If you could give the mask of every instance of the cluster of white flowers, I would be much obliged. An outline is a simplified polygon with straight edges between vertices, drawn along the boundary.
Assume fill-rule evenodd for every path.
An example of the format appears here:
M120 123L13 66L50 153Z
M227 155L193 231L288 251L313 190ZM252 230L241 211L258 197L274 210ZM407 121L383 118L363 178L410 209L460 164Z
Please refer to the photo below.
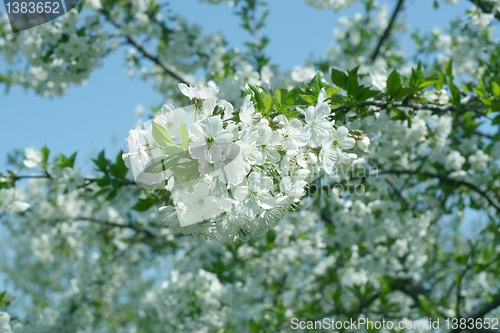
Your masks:
M46 96L60 95L65 93L70 83L82 84L96 67L100 59L106 52L106 46L109 34L105 31L98 15L85 15L85 27L81 28L78 24L82 19L76 8L72 10L51 22L24 31L18 34L10 34L0 35L0 51L8 61L13 62L16 55L21 52L29 62L28 75L24 79L29 86Z
M43 158L42 153L35 147L28 147L30 148L25 148L25 158L23 162L24 166L28 168L34 168L41 167Z
M62 169L56 166L53 166L49 163L51 167L47 170L50 177L58 182L64 188L70 191L74 191L80 186L84 184L84 178L82 177L78 168L64 167ZM25 156L23 161L23 165L27 168L42 168L43 157L42 152L35 147L30 147L25 149ZM29 206L19 206L19 204L15 204L19 207L25 207L25 211ZM27 205L25 202L23 205Z
M389 23L389 7L382 4L371 20L367 20L361 13L356 13L350 18L343 16L338 19L337 27L333 29L333 34L335 38L336 42L326 50L326 54L331 63L335 66L345 68L353 68L357 66L371 66L375 71L384 68L394 68L396 64L399 66L403 63L398 60L403 58L404 53L400 47L382 48L380 51L380 56L373 63L367 54L368 50L373 50L377 45L379 38L383 33ZM398 20L393 23L393 31L403 31L408 27L404 21ZM352 52L345 52L348 48Z
M10 333L12 332L10 324L10 316L8 313L4 312L0 312L0 333Z
M215 274L200 269L198 270L180 273L178 270L171 271L169 280L163 282L159 290L150 290L143 297L142 302L147 316L157 317L160 323L171 325L180 331L199 332L205 332L216 331L223 328L229 319L227 315L233 311L227 304L230 299L227 294L227 287L221 284ZM185 297L188 295L194 295L194 297Z
M401 280L412 291L438 298L456 286L454 278L435 281L435 271L460 272L466 267L455 262L470 246L457 240L466 207L486 207L485 198L462 186L447 196L443 179L404 174L380 173L362 179L357 172L349 180L341 167L357 158L351 152L365 151L363 166L385 170L407 171L467 181L494 196L500 187L500 142L454 130L457 114L417 110L410 123L391 120L395 114L382 108L370 107L362 119L350 116L332 123L325 92L297 118L264 115L241 91L246 89L246 83L276 88L283 78L266 65L258 72L236 52L231 75L224 75L226 50L220 37L198 38L200 31L181 24L171 35L175 41L159 57L189 76L201 62L196 56L213 46L205 64L221 78L218 89L205 74L200 80L209 86L201 90L182 85L180 91L195 102L191 106L177 109L166 105L155 119L130 132L128 139L129 150L123 157L141 185L170 190L173 206L131 212L131 207L146 195L137 186L118 187L116 198L106 199L98 182L85 183L77 168L46 166L52 179L31 179L25 187L0 188L1 249L13 254L17 260L0 260L2 274L28 302L19 305L26 318L9 308L10 315L0 312L0 333L46 333L71 331L124 333L170 331L208 332L221 330L248 331L250 322L257 323L256 331L267 329L260 325L273 325L274 315L289 323L291 318L307 316L312 308L320 314L356 311L370 296L380 291L378 298L361 311L372 319L390 313L399 318L422 318L422 312L404 287L397 291L393 284ZM363 17L357 14L352 21L343 18L335 36L346 43L330 54L330 65L346 69L360 65L358 74L367 74L361 83L383 90L399 49L387 50L373 63L350 53L359 41L373 44L387 24L387 10L381 10L373 23L363 27ZM454 55L454 75L473 72L477 77L479 60L489 63L480 51L485 40L465 35L445 35L438 32L432 46L447 53L439 61ZM320 171L330 175L321 179L344 185L349 181L362 183L362 193L335 187L325 195L312 195L302 200L300 210L289 212L270 234L236 246L184 237L177 233L195 234L204 239L218 238L229 243L264 234L304 194L304 186ZM462 314L471 313L495 293L499 275L490 269L477 274L464 274L462 288ZM129 1L137 20L120 26L119 33L127 35L143 32L149 36L158 36L158 26L145 14L149 1ZM500 246L492 233L485 231L478 238L479 262L490 260L500 252ZM154 76L161 92L171 91L175 81L155 66L152 70L141 68L141 73ZM7 60L20 50L21 37L0 36L0 51ZM44 155L34 147L25 149L25 168L41 168ZM442 105L449 102L447 90L427 89L422 97L431 103ZM311 68L294 68L289 82L308 82L315 74ZM456 316L456 303L444 301L434 309L451 318ZM70 34L53 44L41 41L37 45L62 45L82 37L69 27ZM110 15L116 23L129 13L125 6L115 6ZM40 82L54 82L59 73L39 71ZM484 17L469 16L467 28L481 28ZM102 6L100 0L86 0L83 6L93 11ZM324 7L345 6L349 1L324 1ZM348 129L360 130L368 136L352 138ZM406 77L412 65L407 63L397 71ZM1 176L0 184L10 186L8 177ZM47 84L41 84L40 91L51 91ZM138 106L137 116L145 111Z
M337 12L342 9L347 8L354 4L354 3L358 1L359 0L306 0L306 3L310 5L320 9L327 8L333 10Z
M324 88L320 91L316 105L308 107L303 113L304 119L296 118L289 119L281 114L269 120L256 110L250 95L245 96L237 117L233 118L234 106L227 101L215 99L218 91L215 87L206 87L200 90L179 83L181 92L194 101L194 105L183 109L163 108L163 112L142 129L131 130L127 139L129 151L123 155L127 166L133 166L134 175L139 184L148 177L148 164L161 158L163 167L162 175L154 181L147 182L150 186L155 182L172 191L174 207L168 206L160 208L173 228L207 239L221 238L228 243L262 235L277 224L281 217L300 201L308 181L321 171L334 176L340 168L352 164L358 155L345 152L355 147L356 142L345 126L336 127L330 119L331 111ZM188 132L184 124L189 111L191 127ZM182 139L184 151L172 141ZM365 151L370 140L364 140L362 145ZM186 175L194 171L195 176L186 180ZM168 134L161 136L158 126ZM185 167L194 162L189 168Z
M86 8L90 10L97 10L102 8L102 5L100 0L86 0L82 3L84 4L84 8Z
M474 78L479 78L488 70L487 65L492 61L490 57L492 53L496 48L498 41L494 28L491 23L494 15L490 13L485 13L477 8L475 5L468 12L467 23L463 25L464 33L451 33L442 31L442 29L438 27L433 28L431 35L421 38L429 41L427 47L435 52L438 66L444 66L451 59L453 59L453 75L456 76L466 74ZM500 2L495 2L495 6L499 6Z
M477 8L477 6L473 6L470 11L469 15L470 19L470 24L474 26L479 29L483 29L487 28L490 24L491 21L494 17L494 15L490 13L485 13Z
M292 72L291 73L291 77L294 81L299 83L304 82L310 82L315 75L316 75L316 71L313 68L309 67L303 68L299 66L295 66Z

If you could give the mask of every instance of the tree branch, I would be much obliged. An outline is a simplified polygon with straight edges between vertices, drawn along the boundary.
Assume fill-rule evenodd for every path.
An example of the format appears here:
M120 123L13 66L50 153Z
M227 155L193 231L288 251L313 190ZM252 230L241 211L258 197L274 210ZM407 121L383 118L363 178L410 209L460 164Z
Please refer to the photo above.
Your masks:
M145 57L149 59L163 69L166 73L174 78L180 82L180 83L191 84L192 82L175 68L169 64L162 62L158 57L154 55L132 36L123 36L128 43L132 45ZM105 9L101 10L101 11L111 24L117 28L120 26L110 18L109 12ZM163 25L161 25L162 29L164 33L169 33L168 29Z
M396 7L393 13L390 21L379 41L377 46L370 58L372 62L376 59L384 42L389 38L392 28L401 9L404 2L404 0L398 0L397 6Z
M417 208L408 196L400 189L396 187L394 180L392 177L388 176L386 178L386 182L392 187L394 191L403 202L412 210L414 218L420 216L420 213Z
M495 5L489 4L493 1L475 0L468 0L473 3L485 13L492 13L494 6ZM500 12L498 12L494 14L496 19L500 20Z
M475 312L466 318L468 322L468 319L476 319L481 318L488 314L491 311L499 307L500 305L500 295L498 295L493 301L487 304L486 304ZM450 331L450 333L456 333L465 331L474 332L497 332L496 330L486 329L485 328L479 329L462 329L458 328Z
M98 224L110 227L126 228L131 229L137 232L145 234L147 237L153 239L157 237L155 234L148 230L144 228L138 227L131 223L125 224L121 224L113 222L104 221L93 218L87 217L78 217L73 219L74 221L78 221L89 222Z
M375 100L371 101L367 101L360 103L356 106L357 108L370 106L374 106L382 108L397 107L404 107L412 109L416 111L421 110L429 110L436 114L445 113L451 111L475 111L479 106L475 108L461 108L458 106L450 103L445 105L439 105L431 103L423 103L411 101L408 103L401 101L396 101L389 104L387 101L381 100ZM332 110L332 112L341 111L346 111L350 109L350 108L347 104L343 104L340 108Z
M490 312L498 307L500 307L500 295L498 295L492 302L485 305L481 308L476 311L475 313L471 314L470 318L475 318L473 319L481 318Z
M342 184L347 183L353 180L361 180L375 176L383 174L410 175L421 175L432 178L436 178L447 183L461 186L465 186L476 192L485 198L491 206L495 207L500 214L500 203L497 202L492 198L483 190L474 184L463 180L453 179L441 174L437 174L428 172L423 172L416 170L394 170L384 170L373 172L370 171L368 175L358 176L345 179L338 182L328 184L324 186L320 187L321 192L329 192L331 188ZM305 195L308 196L316 194L311 192L309 188Z
M47 174L37 175L5 175L0 173L0 177L4 177L10 179L14 182L18 180L27 179L54 179L53 177L46 173ZM85 187L91 183L96 182L100 179L98 178L83 178L87 183L80 187ZM116 186L121 186L136 185L136 181L127 181L120 183L116 184Z
M127 36L126 39L128 43L132 45L147 58L159 66L168 74L180 82L180 83L191 84L191 80L190 80L178 71L172 66L166 63L162 62L159 58L155 56L140 43L135 39L133 37Z

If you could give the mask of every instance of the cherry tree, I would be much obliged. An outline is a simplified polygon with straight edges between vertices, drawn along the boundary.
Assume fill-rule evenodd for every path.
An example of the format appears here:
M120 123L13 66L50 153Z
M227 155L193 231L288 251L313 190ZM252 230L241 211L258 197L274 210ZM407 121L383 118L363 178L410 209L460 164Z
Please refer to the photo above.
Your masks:
M372 329L381 332L419 331L397 323L440 320L439 332L496 332L500 326L500 198L500 46L493 25L500 20L500 1L470 0L470 8L446 30L435 29L430 33L408 32L402 12L412 9L411 1L395 0L391 9L373 0L306 0L310 6L338 12L358 2L365 11L339 20L334 32L336 41L321 57L283 72L265 54L269 39L261 33L267 17L266 3L256 0L206 1L218 6L231 5L252 39L245 50L233 49L221 34L207 35L180 16L164 16L168 4L154 0L86 0L56 20L16 34L10 33L6 14L0 12L0 53L9 70L0 74L0 85L21 86L45 97L63 95L73 86L82 84L111 52L125 51L127 74L154 81L154 88L164 96L164 103L150 109L150 121L130 130L125 142L127 147L116 156L107 156L104 150L93 159L94 173L82 175L76 155L53 154L49 147L27 147L23 154L9 154L10 168L0 173L0 219L3 229L1 271L13 288L0 294L0 332L285 332L297 329L330 329L332 321L349 322L362 318L394 324ZM400 39L406 35L417 46L414 54L403 53ZM335 328L341 333L372 328L364 326ZM456 4L459 0L435 0L433 5Z

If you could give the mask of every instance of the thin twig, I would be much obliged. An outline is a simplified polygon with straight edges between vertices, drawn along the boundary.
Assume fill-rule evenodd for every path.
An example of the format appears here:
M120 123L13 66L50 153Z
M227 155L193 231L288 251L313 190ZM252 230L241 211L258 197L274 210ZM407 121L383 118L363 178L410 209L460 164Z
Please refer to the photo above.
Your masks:
M389 176L386 176L386 182L392 187L394 191L402 201L404 201L412 211L414 216L415 217L419 217L420 213L411 200L402 190L396 187L395 183L393 178Z
M370 58L372 62L376 59L384 42L389 38L392 28L401 9L404 2L404 0L398 0L398 3L392 15L391 19L382 36L379 40L378 44L376 48Z
M324 191L328 191L336 185L340 185L353 180L361 180L372 177L384 174L393 174L400 175L404 174L409 175L421 175L432 178L437 178L440 180L451 184L465 186L476 192L485 198L491 206L495 207L500 214L500 203L497 202L487 194L484 190L480 189L477 185L471 183L463 180L453 179L441 174L437 174L428 172L420 172L416 170L394 170L384 170L373 172L371 172L367 175L351 177L343 180L320 187L321 193ZM309 190L305 196L315 195Z
M0 173L0 177L4 177L10 179L14 182L18 180L27 179L55 179L47 173L46 174L36 175L5 175ZM83 178L83 180L87 183L80 187L84 187L92 183L99 181L99 178ZM123 186L136 185L136 182L132 181L126 181L119 183L115 184L115 186L119 187Z
M493 2L493 1L474 0L471 0L469 1L473 3L478 7L485 13L492 13L493 8L494 8L492 4L489 4ZM495 15L495 19L496 17L499 21L500 19L500 12L497 12Z
M465 318L468 323L470 318L475 320L483 317L493 310L499 307L500 307L500 295L498 295L493 301L489 303L484 305L479 309L466 318ZM456 333L465 331L474 332L497 332L497 330L485 329L486 328L478 329L479 328L473 329L463 329L458 328L451 330L450 333Z
M93 218L87 217L78 217L73 219L75 221L79 221L95 223L110 227L126 228L131 229L144 234L149 238L156 238L156 235L150 231L144 228L139 227L131 223L127 224L120 224L118 223L105 221Z
M149 59L159 66L168 74L180 82L180 83L191 84L190 80L184 76L184 75L177 71L174 67L167 63L162 62L159 58L155 56L140 43L132 37L128 36L125 39L147 58Z
M460 275L457 284L456 303L456 315L458 319L462 318L461 314L461 310L460 308L462 300L462 282L466 274L470 268L468 265Z
M360 103L355 106L358 108L370 106L374 106L382 108L397 107L403 107L410 108L414 110L428 110L438 114L441 113L445 113L451 111L475 111L470 108L466 109L453 104L440 105L429 103L422 103L411 101L409 103L405 103L401 101L396 101L389 104L389 103L383 100L374 100L372 101L367 101ZM340 107L336 109L332 110L333 112L342 111L346 111L350 109L350 108L346 103Z

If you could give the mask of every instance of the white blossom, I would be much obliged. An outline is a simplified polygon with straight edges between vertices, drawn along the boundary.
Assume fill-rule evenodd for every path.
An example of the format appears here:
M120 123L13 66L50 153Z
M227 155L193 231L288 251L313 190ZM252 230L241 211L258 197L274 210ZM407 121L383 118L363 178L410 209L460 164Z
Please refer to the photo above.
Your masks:
M28 167L26 168L30 168L41 167L42 165L43 157L41 152L35 147L28 147L30 148L25 148L25 158L23 162L24 166Z

